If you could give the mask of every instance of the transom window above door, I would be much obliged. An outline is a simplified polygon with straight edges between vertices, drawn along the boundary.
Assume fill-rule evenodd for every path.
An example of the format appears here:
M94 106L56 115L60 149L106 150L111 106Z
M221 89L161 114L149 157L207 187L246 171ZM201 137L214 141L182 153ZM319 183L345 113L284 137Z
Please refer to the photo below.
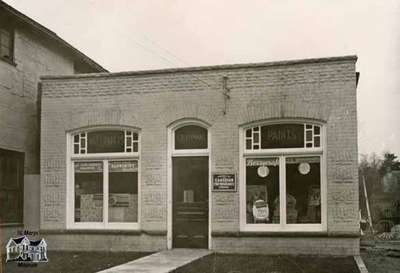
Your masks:
M187 125L182 127L175 130L174 135L175 133L174 142L174 148L177 150L200 149L208 149L208 133L207 129L200 126L194 125Z

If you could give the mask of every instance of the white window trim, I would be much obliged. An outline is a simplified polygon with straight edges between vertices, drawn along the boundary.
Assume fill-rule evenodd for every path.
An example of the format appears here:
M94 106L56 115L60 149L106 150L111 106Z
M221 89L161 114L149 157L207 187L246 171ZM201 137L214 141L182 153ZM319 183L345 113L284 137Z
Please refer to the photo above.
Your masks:
M172 245L173 211L173 193L172 188L173 184L172 171L172 157L189 156L208 156L208 167L209 171L208 175L209 179L208 190L209 198L208 210L209 208L208 223L208 249L212 249L211 224L212 201L211 182L211 140L210 125L200 121L196 120L180 120L170 125L167 129L167 141L168 145L167 150L167 219L167 249L172 249ZM189 125L193 125L202 127L207 129L207 149L175 149L175 131L180 128Z
M306 120L296 120L284 119L270 122L253 123L239 128L239 172L240 184L239 188L240 200L240 230L246 232L320 232L327 231L327 186L326 163L326 126L321 122ZM321 224L285 224L286 220L286 182L285 159L288 157L301 157L316 156L320 156L320 166L321 170L320 174L321 192ZM279 190L280 200L284 201L280 203L280 224L246 224L246 158L251 157L274 157L279 159ZM256 150L252 151L245 149L245 134L246 130L252 127L274 124L284 124L286 123L298 123L302 124L307 123L321 126L321 131L320 135L321 144L319 148L293 148Z
M66 134L66 194L66 225L67 229L76 230L82 229L99 230L140 230L141 208L141 162L140 158L141 150L141 136L140 132L137 128L123 127L115 127L117 126L107 127L102 126L94 128L75 130ZM108 165L109 161L119 161L122 160L138 160L138 221L134 223L109 223L105 221L108 217L108 198L109 194L108 189ZM103 161L103 222L75 222L74 216L75 206L75 196L74 166L73 168L74 162L78 162L81 161ZM107 153L85 154L74 154L73 151L73 135L80 132L100 131L102 130L130 130L138 133L138 152L120 153Z

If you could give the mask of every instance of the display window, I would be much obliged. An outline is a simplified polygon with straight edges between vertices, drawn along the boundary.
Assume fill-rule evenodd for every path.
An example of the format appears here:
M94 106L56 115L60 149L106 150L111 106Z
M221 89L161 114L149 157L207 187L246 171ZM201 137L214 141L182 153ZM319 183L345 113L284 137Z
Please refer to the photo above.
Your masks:
M67 202L68 222L68 228L111 229L134 229L139 227L139 197L140 193L139 186L139 166L140 162L139 153L139 132L135 130L117 129L98 129L94 131L77 132L69 135L70 147L68 166L69 171L68 188L68 197L71 202Z
M310 123L294 123L287 122L283 123L263 124L241 129L241 137L243 145L241 145L241 229L245 231L322 231L326 229L326 188L324 164L324 156L323 125Z

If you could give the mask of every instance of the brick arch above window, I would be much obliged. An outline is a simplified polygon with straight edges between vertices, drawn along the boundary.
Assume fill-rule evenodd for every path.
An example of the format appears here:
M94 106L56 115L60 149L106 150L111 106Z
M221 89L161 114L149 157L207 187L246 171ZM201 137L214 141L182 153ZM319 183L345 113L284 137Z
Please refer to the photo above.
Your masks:
M221 113L221 108L216 106L208 105L203 105L191 103L185 104L184 105L175 103L169 105L160 111L155 118L159 120L163 123L168 127L181 121L190 120L203 122L205 124L209 127L213 124Z
M330 113L330 108L321 104L304 102L305 101L279 101L275 102L251 104L237 113L237 123L241 126L259 121L291 119L296 120L313 120L325 123L329 119Z

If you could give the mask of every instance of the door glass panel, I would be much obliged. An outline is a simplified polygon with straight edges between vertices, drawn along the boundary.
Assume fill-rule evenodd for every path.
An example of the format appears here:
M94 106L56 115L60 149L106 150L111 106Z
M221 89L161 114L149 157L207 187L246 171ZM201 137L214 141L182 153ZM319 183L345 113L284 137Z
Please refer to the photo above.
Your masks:
M174 201L179 202L186 203L199 202L203 202L208 200L208 157L179 157L173 158L174 168L174 187Z
M275 157L271 157L269 158L250 158L246 159L246 223L253 224L280 223L279 191L279 158Z
M138 222L138 160L133 160L131 161L110 161L109 164L109 215L109 222Z
M286 179L287 203L286 207L287 223L302 223L306 224L313 223L321 223L321 202L320 157L286 157Z
M103 222L103 162L74 162L75 180L75 222Z

